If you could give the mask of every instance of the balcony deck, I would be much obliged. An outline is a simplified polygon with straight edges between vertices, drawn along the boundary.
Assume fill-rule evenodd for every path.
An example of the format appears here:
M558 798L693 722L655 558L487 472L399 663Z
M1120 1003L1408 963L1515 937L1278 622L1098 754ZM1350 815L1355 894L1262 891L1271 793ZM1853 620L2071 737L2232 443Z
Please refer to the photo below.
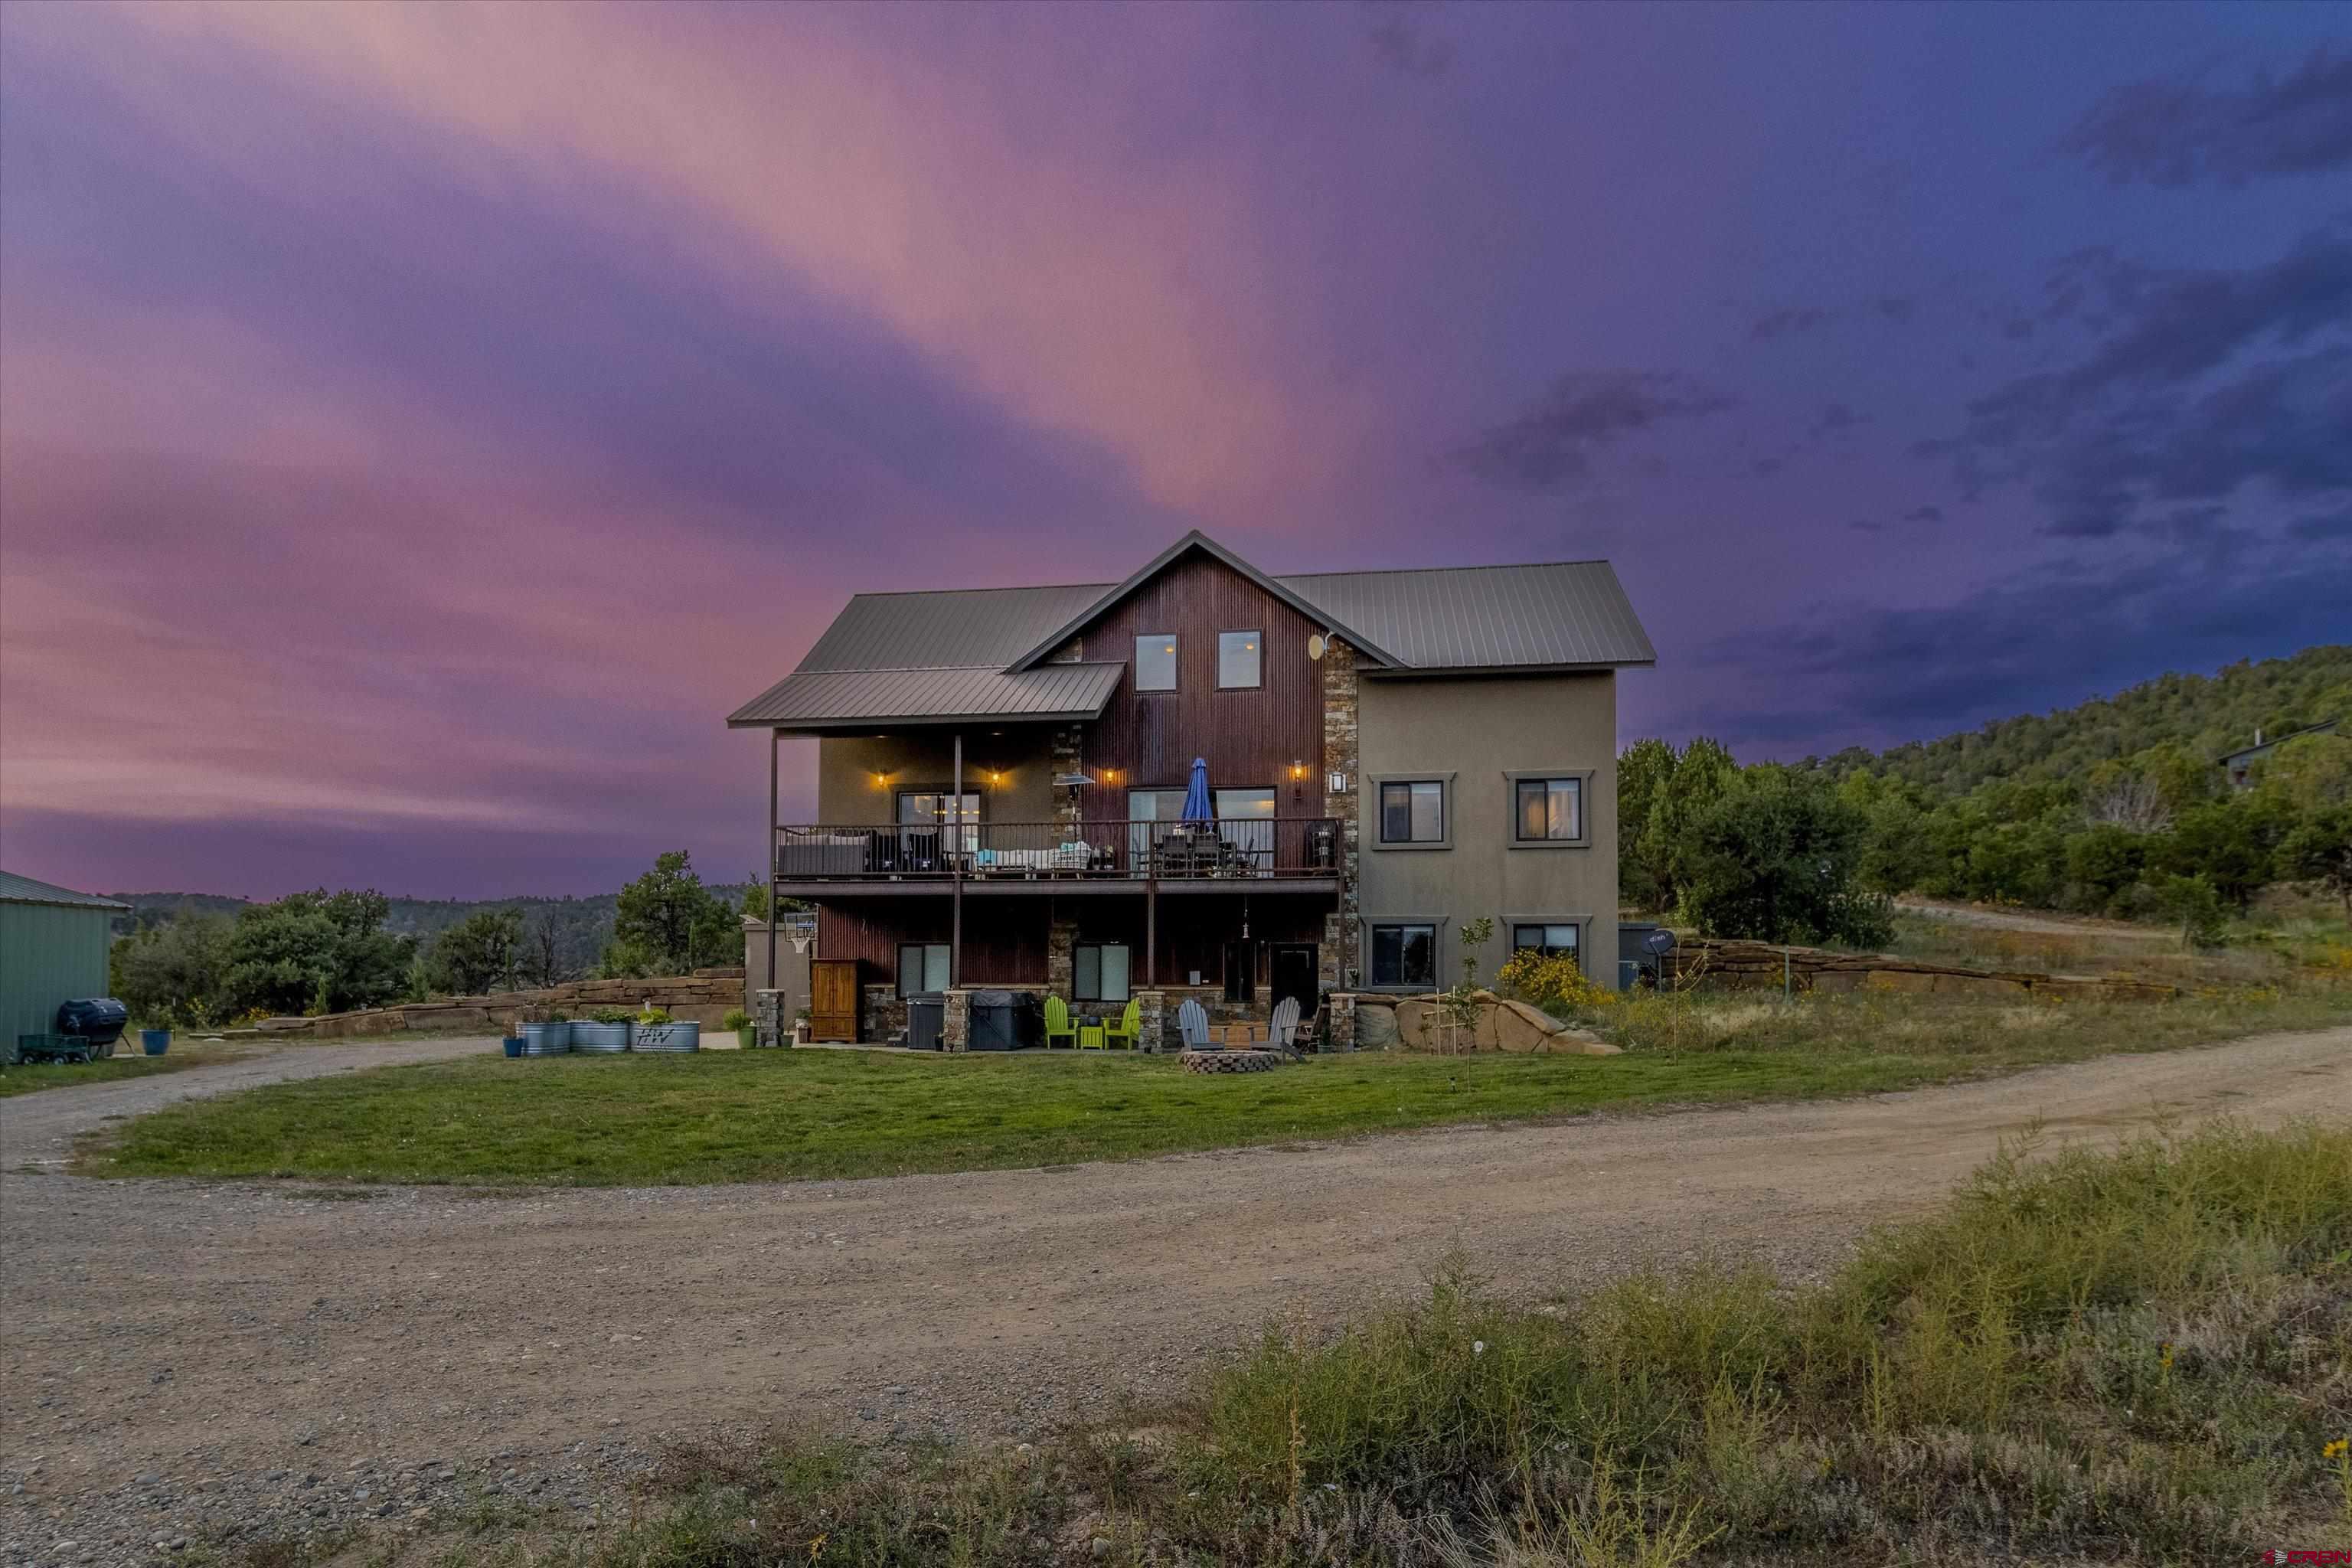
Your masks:
M1253 818L1193 826L1167 821L1036 822L922 825L781 825L776 828L772 882L781 895L798 898L945 893L959 888L964 895L1334 892L1339 882L1339 824L1335 818Z

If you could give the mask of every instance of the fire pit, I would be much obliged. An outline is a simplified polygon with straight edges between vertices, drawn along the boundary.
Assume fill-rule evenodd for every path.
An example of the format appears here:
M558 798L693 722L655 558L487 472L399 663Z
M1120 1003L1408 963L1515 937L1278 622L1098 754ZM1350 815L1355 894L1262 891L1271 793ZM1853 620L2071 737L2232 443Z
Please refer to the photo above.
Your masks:
M1180 1055L1180 1063L1184 1070L1199 1074L1266 1072L1282 1064L1286 1054L1278 1049L1239 1047L1214 1047L1205 1049L1187 1049Z

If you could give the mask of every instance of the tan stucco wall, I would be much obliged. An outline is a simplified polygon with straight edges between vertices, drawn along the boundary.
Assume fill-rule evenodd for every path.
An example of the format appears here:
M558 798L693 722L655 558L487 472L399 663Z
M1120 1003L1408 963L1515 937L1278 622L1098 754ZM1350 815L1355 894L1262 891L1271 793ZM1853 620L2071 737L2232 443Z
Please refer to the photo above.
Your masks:
M824 737L818 745L818 821L829 825L887 825L895 819L896 795L908 790L947 789L953 771L953 734L945 729L878 736ZM1053 820L1051 730L1041 726L1006 727L1001 736L978 728L964 735L964 787L981 793L983 822L1049 822ZM889 774L887 784L877 783L877 771Z
M774 940L780 980L775 988L786 993L782 1016L789 1023L798 1009L809 1005L809 952L796 952L781 925ZM744 1011L755 1013L756 993L770 986L767 973L768 938L766 924L747 921L743 928L745 952Z
M1360 871L1360 910L1365 923L1402 916L1447 916L1439 942L1439 986L1459 981L1457 934L1464 922L1484 914L1496 920L1496 936L1482 952L1481 978L1488 980L1508 952L1508 918L1574 918L1582 922L1585 971L1601 984L1615 985L1617 905L1614 675L1607 671L1589 674L1418 679L1362 679L1359 711ZM1513 848L1508 773L1550 771L1587 773L1588 847ZM1375 780L1382 774L1451 775L1451 848L1384 850L1379 843Z

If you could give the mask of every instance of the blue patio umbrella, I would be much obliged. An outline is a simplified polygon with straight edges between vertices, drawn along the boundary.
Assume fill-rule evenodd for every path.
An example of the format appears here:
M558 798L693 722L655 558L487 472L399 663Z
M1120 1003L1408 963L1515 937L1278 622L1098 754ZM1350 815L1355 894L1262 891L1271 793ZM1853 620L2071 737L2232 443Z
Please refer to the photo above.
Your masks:
M1196 757L1192 764L1190 780L1182 808L1181 820L1187 825L1208 825L1214 821L1205 759Z

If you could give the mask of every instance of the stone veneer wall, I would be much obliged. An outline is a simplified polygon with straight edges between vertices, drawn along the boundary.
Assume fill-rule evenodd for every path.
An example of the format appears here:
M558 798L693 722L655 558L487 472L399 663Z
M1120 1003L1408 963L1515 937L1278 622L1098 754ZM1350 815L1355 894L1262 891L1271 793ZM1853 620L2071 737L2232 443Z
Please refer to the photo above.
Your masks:
M1360 983L1360 869L1359 682L1356 651L1334 636L1321 662L1324 717L1324 778L1322 782L1322 815L1338 820L1340 844L1341 896L1339 909L1325 918L1325 938L1319 949L1320 986L1328 994ZM1329 788L1334 773L1342 776L1348 788L1339 793Z
M897 994L895 984L868 984L863 986L863 1017L861 1032L865 1043L887 1043L902 1035L908 1026L908 1005Z

